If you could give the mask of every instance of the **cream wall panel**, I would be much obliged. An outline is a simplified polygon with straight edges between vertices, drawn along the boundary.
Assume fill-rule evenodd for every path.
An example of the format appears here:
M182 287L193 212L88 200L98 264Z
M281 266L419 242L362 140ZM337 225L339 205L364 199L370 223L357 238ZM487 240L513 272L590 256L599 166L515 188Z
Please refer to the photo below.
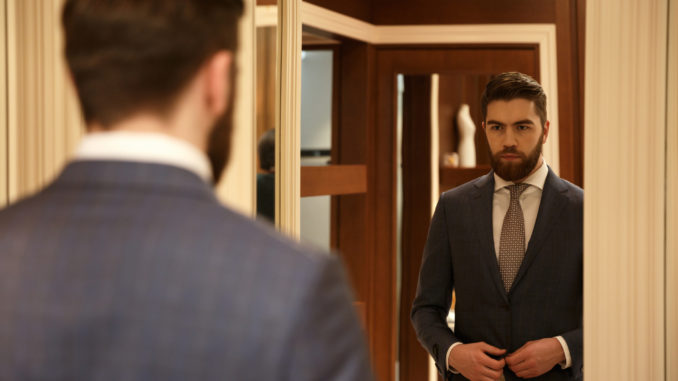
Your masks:
M19 58L17 52L17 23L16 0L6 0L6 20L7 18L6 33L7 58L6 62L7 86L6 96L7 98L7 112L6 116L7 120L6 130L7 150L6 172L7 195L7 202L10 203L17 197L17 178L18 173L17 158L18 145L17 134L18 114L17 83L18 79L17 66Z
M67 74L62 52L63 38L59 19L62 0L7 0L8 22L7 35L8 57L7 64L8 80L7 93L8 101L8 175L8 197L11 202L39 190L57 174L67 160L69 154L83 132L83 123L75 103L74 93L67 79Z
M218 197L227 205L248 216L254 216L255 212L256 198L255 179L256 173L255 162L255 131L256 127L255 116L255 49L256 33L254 19L255 0L246 0L245 5L245 10L239 26L239 49L236 63L238 67L237 90L234 106L234 128L232 139L230 160L222 179L216 189Z
M263 27L276 26L278 21L278 16L277 5L259 5L255 7L255 27Z
M667 204L667 269L666 273L667 287L666 303L667 315L667 332L666 336L667 352L667 380L678 380L678 231L678 0L670 0L669 39L667 113L667 194L666 198Z
M584 184L586 191L584 211L584 328L585 378L591 380L665 380L665 229L666 99L667 0L624 1L601 0L586 2L586 72L585 169Z
M276 160L276 224L282 232L294 238L299 238L300 228L300 117L301 99L301 35L300 0L279 0L279 26L277 30L278 36L279 56L276 69L281 79L276 83Z
M7 91L8 87L7 76L7 36L6 32L7 28L6 7L7 0L0 0L0 93L0 209L4 207L8 202L8 176L7 167L8 153L7 130L8 126L7 107Z

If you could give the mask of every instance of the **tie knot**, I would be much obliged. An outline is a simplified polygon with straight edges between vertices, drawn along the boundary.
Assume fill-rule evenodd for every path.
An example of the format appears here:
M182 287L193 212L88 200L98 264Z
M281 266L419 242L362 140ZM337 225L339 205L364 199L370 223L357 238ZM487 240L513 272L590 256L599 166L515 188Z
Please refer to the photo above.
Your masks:
M510 190L511 198L513 199L517 199L529 186L529 184L521 183L520 183L512 185L506 187Z

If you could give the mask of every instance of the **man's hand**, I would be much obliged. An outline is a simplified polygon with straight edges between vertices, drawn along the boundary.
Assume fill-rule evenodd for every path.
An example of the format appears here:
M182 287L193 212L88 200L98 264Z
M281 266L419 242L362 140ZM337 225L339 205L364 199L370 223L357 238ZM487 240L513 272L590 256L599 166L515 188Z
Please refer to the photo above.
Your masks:
M506 362L510 369L520 378L530 378L537 377L549 371L557 364L565 361L565 355L562 347L559 341L555 338L548 338L535 341L529 341L516 351L506 356Z
M461 344L454 347L451 351L448 360L449 365L465 377L472 381L497 381L501 376L505 363L505 359L495 360L487 355L500 356L505 354L506 350L497 348L483 342L470 344Z

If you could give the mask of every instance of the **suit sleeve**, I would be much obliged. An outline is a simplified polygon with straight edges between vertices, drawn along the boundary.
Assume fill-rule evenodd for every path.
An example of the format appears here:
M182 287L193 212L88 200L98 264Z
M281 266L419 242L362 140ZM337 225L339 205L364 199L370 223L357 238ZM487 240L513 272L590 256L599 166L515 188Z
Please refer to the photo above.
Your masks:
M352 304L353 300L341 263L337 258L328 256L320 261L310 269L304 269L315 273L308 277L310 283L304 285L306 292L299 305L286 346L288 350L288 361L284 365L288 370L288 376L271 375L272 379L284 379L298 381L325 380L352 381L366 381L373 380L364 333Z
M583 284L580 283L580 298L578 313L579 311L579 327L570 331L561 334L567 345L570 352L571 362L571 370L574 377L582 377L583 361L583 318L582 314ZM574 187L574 193L576 196L576 204L572 207L576 211L575 220L578 223L577 227L580 233L577 242L579 242L578 252L580 258L582 258L583 250L582 246L583 238L583 192L579 187ZM583 264L579 263L579 278L581 283L583 271Z
M572 363L571 365L571 369L575 378L582 375L583 361L583 329L579 328L565 333L561 335L566 342L570 353Z
M447 325L446 318L450 308L454 283L452 263L448 234L447 218L444 203L444 198L440 198L431 222L422 260L417 290L411 313L411 319L418 338L421 343L434 358L438 369L441 374L448 376L446 354L450 346L459 341Z

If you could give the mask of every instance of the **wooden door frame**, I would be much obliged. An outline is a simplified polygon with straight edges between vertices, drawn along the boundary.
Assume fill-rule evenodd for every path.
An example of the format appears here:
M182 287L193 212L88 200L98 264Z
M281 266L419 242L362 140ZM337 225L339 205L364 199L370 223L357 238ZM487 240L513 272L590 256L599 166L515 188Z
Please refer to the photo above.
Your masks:
M397 230L396 169L397 147L395 126L397 90L396 74L426 74L465 71L471 73L487 73L496 68L491 62L457 63L460 67L450 67L446 60L463 50L467 51L479 49L488 51L525 49L537 51L535 60L539 57L539 46L535 44L466 44L438 45L421 46L378 46L376 50L376 87L377 93L375 130L369 143L372 148L368 170L370 204L374 214L374 248L375 268L380 270L373 284L373 295L377 295L372 304L377 316L384 316L389 310L393 317L387 322L382 318L382 328L372 334L383 340L390 329L391 339L390 346L393 365L399 357L397 350L417 356L427 356L413 334L409 320L409 301L402 300L400 311L397 310L397 271L396 244ZM403 269L402 289L415 287L421 258L408 258L402 257L402 268L415 269L413 273L408 275ZM423 369L408 369L409 364L400 362L401 378L422 373ZM539 80L540 66L536 61L533 66L537 72L532 74ZM432 52L441 53L440 57L436 60L431 56ZM416 59L423 56L428 56L428 60ZM425 212L430 217L429 208ZM421 361L414 362L421 366Z

